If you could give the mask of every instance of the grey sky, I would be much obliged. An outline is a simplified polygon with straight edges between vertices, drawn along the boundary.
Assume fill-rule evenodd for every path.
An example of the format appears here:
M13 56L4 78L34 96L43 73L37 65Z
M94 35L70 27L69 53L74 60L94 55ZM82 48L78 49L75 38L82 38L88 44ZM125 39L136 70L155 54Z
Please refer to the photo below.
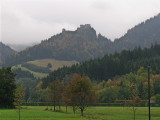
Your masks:
M62 28L69 30L75 30L81 24L90 24L97 32L97 34L100 33L110 39L114 40L114 38L118 38L127 32L127 30L131 28L137 24L159 13L160 13L160 0L1 0L0 5L1 3L0 26L0 39L5 43L12 43L23 44L39 42L50 37L51 36L61 32Z

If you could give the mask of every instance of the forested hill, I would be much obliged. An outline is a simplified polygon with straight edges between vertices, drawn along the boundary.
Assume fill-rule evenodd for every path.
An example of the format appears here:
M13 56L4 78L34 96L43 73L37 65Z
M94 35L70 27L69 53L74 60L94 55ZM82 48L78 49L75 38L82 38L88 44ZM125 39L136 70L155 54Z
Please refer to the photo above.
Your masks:
M20 52L6 61L7 66L8 65L12 65L22 63L28 61L39 59L53 58L59 60L65 60L69 61L73 60L80 61L91 59L91 58L102 57L106 52L107 51L111 52L112 50L112 42L106 38L99 34L98 37L95 30L88 24L85 25L82 25L74 31L68 31L64 29L63 28L62 33L55 35L50 38L46 40L44 40L39 44L32 47L28 48L25 50Z
M7 46L1 42L0 43L0 67L1 65L5 60L6 58L14 54L16 52L8 46Z
M150 65L152 69L152 73L160 73L160 45L156 45L154 46L153 46L149 49L146 48L146 49L137 48L132 51L127 51L125 50L120 53L116 53L112 55L107 55L100 59L96 59L80 63L81 64L77 64L70 67L64 67L53 72L47 77L43 79L43 87L47 87L48 84L54 80L57 79L61 80L65 82L67 80L68 76L74 73L84 74L89 76L91 79L96 81L99 82L103 80L107 80L114 77L128 73L137 71L141 66L145 66L143 67Z
M138 25L137 25L128 31L124 36L119 39L117 39L113 42L108 39L100 34L97 35L97 34L94 28L93 28L88 24L84 25L80 25L75 31L68 31L64 29L63 29L61 33L53 36L47 40L43 40L40 44L34 46L26 49L11 57L9 58L11 59L6 60L6 66L12 66L10 65L20 64L24 62L40 59L46 59L51 58L59 60L65 60L69 61L73 60L78 61L83 61L100 57L102 57L106 54L111 54L116 52L120 52L125 49L126 50L132 50L136 47L143 47L141 48L149 47L152 45L150 44L160 43L160 14L148 20Z
M127 33L123 36L120 38L115 40L114 44L116 49L117 49L117 51L124 49L134 49L136 47L140 46L141 48L150 47L152 43L153 44L156 44L154 43L160 44L160 14L158 14L158 15L145 21L146 22L143 22L137 25L131 29L129 29Z

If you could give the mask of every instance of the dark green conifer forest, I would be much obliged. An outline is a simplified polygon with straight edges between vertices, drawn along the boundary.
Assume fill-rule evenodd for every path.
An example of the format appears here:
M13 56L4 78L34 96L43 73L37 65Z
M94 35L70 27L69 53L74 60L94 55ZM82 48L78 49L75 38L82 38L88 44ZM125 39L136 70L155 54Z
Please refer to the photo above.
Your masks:
M125 50L120 53L116 53L112 55L107 55L100 59L94 59L89 61L81 62L80 64L76 64L70 67L64 67L57 70L51 73L50 74L49 76L43 79L43 86L44 88L47 87L48 83L49 83L54 80L59 79L65 82L66 82L67 79L64 79L69 75L74 73L78 73L82 75L86 75L90 77L93 81L100 82L103 80L108 81L106 80L111 79L117 76L123 75L132 72L136 72L140 67L144 67L149 65L152 66L152 73L154 74L158 74L160 71L160 45L155 45L150 48L140 49L142 48L136 48L132 51L128 50L129 51Z
M11 68L1 68L0 71L0 108L9 108L13 107L14 98L14 94L16 86L15 83L15 78L14 80L15 75L11 70Z

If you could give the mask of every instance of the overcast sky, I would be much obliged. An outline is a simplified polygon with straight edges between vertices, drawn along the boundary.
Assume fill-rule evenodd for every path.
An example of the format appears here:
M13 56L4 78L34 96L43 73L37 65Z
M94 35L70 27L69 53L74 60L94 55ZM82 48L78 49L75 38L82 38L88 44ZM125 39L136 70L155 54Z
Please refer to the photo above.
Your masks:
M6 43L10 43L25 44L39 42L50 37L51 36L61 32L62 28L69 30L74 30L82 24L90 24L97 32L97 34L100 33L110 39L113 40L125 34L127 30L131 28L137 24L143 22L143 21L160 13L160 0L0 0L1 7L0 12L0 29L0 41Z

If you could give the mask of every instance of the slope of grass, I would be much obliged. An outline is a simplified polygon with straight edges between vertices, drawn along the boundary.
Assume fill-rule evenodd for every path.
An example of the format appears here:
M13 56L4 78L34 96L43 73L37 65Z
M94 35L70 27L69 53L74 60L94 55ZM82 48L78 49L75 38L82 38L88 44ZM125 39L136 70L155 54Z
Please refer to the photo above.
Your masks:
M37 66L43 67L47 67L48 63L49 63L53 66L49 69L53 71L53 70L57 70L57 69L62 67L65 66L70 66L78 62L74 61L61 61L53 59L41 59L43 60L38 60L26 62L32 64L33 64ZM36 72L26 68L27 67L24 67L20 64L21 65L13 66L12 69L16 69L21 68L21 70L26 71L28 71L33 74L36 78L40 78L45 77L49 74L45 73Z
M62 67L65 66L70 66L78 62L74 61L66 61L51 59L42 59L40 60L31 61L27 62L38 66L44 67L47 67L48 63L52 64L52 68L49 69L51 70L54 71L52 70L57 70L57 69Z
M40 78L45 77L49 74L42 73L31 71L31 70L21 66L22 65L16 65L18 66L13 66L12 69L16 69L21 68L22 71L28 71L33 74L36 78Z
M65 107L63 107L60 109L64 112L59 112L47 111L43 110L47 107L41 106L34 107L30 106L32 107L27 107L27 109L23 109L21 113L21 120L133 120L133 110L132 112L131 108L115 107L89 107L85 113L84 112L85 116L83 117L82 117L78 114L80 114L77 110L76 114L73 114L71 108L68 108L68 113L65 113ZM8 109L10 110L0 110L0 120L17 120L18 118L18 113L14 110ZM147 107L138 107L136 113L136 120L148 120L148 111ZM160 120L160 108L158 107L153 107L155 108L151 108L151 119L154 120Z

